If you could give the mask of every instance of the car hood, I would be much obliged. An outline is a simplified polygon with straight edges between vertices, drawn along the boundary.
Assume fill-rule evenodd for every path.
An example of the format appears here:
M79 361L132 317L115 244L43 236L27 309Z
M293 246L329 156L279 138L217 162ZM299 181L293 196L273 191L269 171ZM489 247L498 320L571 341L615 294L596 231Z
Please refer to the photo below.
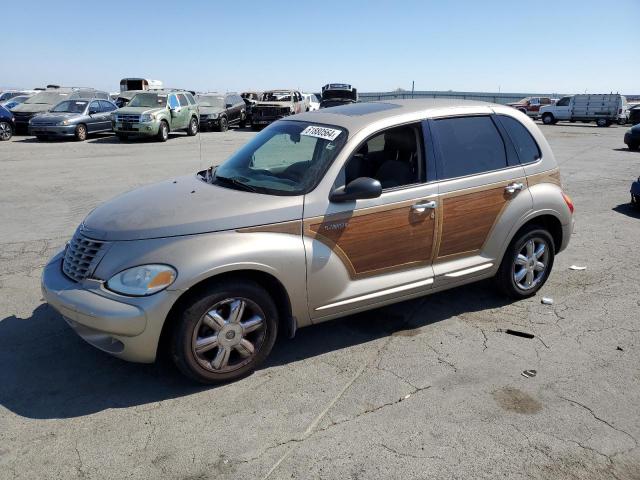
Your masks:
M47 121L47 122L52 121L61 121L69 119L76 118L82 116L82 114L76 113L70 113L60 112L56 113L49 112L45 113L42 113L33 118L33 122L37 122L38 120Z
M146 114L159 112L165 109L164 108L142 107L134 107L126 106L115 111L119 114Z
M224 108L219 107L199 106L199 110L200 114L204 114L209 115L214 114L218 114L224 111Z
M27 104L23 103L18 105L14 107L11 111L17 113L36 113L45 112L52 108L55 105L49 104Z
M235 190L203 182L197 175L190 175L142 187L121 195L99 206L88 215L82 225L82 232L92 239L109 241L135 240L213 232L301 219L303 202L301 196L275 196Z

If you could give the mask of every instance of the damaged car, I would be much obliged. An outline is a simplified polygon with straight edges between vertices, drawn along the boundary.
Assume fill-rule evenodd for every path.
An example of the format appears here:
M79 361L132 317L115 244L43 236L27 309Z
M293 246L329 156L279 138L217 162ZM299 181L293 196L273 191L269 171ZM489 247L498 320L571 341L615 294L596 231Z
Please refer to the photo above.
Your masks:
M200 117L200 131L211 130L211 129L222 132L227 131L229 127L237 125L241 128L245 128L247 119L245 102L240 95L233 93L219 94L221 93L206 93L196 95L195 99L199 107Z
M277 90L264 91L260 98L252 107L252 112L251 125L254 130L259 130L279 119L292 115L304 112L306 109L306 105L301 93L296 90L281 89Z
M326 108L354 103L358 101L357 89L348 84L338 83L331 83L322 87L321 99L319 108Z

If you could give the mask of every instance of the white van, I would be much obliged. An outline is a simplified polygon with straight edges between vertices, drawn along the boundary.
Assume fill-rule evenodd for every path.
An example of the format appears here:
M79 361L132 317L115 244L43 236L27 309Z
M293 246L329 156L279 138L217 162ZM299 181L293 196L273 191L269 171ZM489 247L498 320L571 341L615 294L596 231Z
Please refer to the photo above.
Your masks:
M163 82L159 80L155 80L140 78L125 78L120 81L120 92L123 92L131 90L159 90L163 89Z
M628 115L628 108L626 98L618 94L580 94L576 95L562 97L556 104L545 106L540 109L540 117L545 125L551 125L560 121L569 121L596 122L598 126L603 127L611 125L614 122L625 122Z

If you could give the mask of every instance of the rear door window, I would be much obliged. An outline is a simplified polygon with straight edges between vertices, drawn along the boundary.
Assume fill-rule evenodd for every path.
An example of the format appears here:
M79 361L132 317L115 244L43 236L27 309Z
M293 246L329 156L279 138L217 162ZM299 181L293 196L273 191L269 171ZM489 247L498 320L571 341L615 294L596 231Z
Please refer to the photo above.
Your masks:
M474 116L472 117L459 117L434 120L432 124L432 133L436 140L440 152L438 168L438 175L440 179L447 179L465 176L507 168L507 156L504 142L490 116Z
M538 160L541 156L540 150L536 142L527 129L517 120L509 116L503 115L498 115L499 120L506 132L515 148L521 164L530 163Z
M184 107L188 106L188 102L186 96L183 94L179 94L177 95L180 105L180 106Z

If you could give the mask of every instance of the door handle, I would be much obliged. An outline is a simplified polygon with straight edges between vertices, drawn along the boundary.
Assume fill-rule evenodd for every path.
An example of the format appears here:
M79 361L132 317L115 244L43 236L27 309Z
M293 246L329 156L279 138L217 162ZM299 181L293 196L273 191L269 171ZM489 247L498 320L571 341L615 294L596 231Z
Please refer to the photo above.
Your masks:
M505 187L505 191L509 194L514 194L518 191L520 191L524 189L524 185L521 183L513 183L511 184L510 184Z
M412 205L411 209L417 212L418 213L422 213L428 209L435 209L437 205L436 201L430 201L426 202L419 203Z

